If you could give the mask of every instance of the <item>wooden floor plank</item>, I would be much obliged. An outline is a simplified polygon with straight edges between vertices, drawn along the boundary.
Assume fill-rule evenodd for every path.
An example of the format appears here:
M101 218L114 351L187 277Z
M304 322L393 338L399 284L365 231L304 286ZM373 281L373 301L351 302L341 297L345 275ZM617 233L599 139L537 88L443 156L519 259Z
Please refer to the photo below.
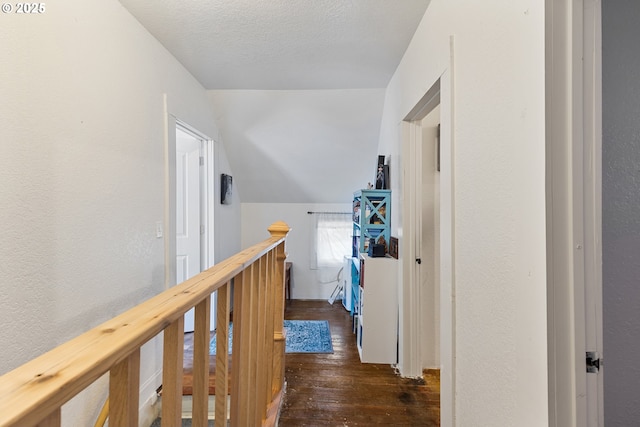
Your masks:
M287 387L279 422L280 427L322 426L439 426L439 376L433 375L428 377L429 381L401 378L390 365L360 363L355 336L352 332L352 320L347 311L337 302L331 305L324 301L309 301L293 300L288 303L285 314L285 319L298 320L328 320L330 325L334 354L286 354L285 375Z
M334 354L285 354L285 378L287 385L279 420L279 427L324 426L423 426L428 427L440 425L439 371L426 371L423 379L409 379L400 377L390 365L360 363L355 336L352 332L352 319L338 301L332 305L325 301L311 301L293 300L287 302L285 318L292 320L329 320ZM190 348L192 341L187 333L185 337L185 378L183 382L187 393L192 382L190 375L192 352ZM210 371L210 393L215 394L215 358L211 357Z

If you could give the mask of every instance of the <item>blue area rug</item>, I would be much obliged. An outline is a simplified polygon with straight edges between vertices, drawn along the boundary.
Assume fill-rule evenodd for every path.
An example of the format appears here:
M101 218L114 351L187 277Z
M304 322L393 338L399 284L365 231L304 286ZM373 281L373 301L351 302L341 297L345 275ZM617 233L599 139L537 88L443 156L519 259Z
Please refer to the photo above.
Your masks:
M333 353L333 350L328 320L313 321L307 320L284 320L284 326L286 333L286 340L285 353ZM210 355L216 355L216 335L210 340ZM231 354L233 330L233 325L230 323L229 332L229 352Z

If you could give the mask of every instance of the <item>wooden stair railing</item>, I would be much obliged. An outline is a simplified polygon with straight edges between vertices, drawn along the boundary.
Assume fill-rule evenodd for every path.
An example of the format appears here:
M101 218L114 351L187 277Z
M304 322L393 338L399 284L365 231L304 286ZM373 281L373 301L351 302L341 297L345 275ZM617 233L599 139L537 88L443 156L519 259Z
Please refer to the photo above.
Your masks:
M162 407L162 427L181 427L184 326L184 314L195 306L194 356L193 371L193 425L207 425L208 401L209 337L211 293L218 291L217 306L216 395L225 395L230 375L232 382L230 404L227 408L227 399L215 399L216 426L227 426L227 409L230 410L230 426L268 426L275 425L284 382L284 291L285 241L289 228L284 222L276 222L269 227L270 238L227 259L205 271L0 377L0 426L38 426L55 427L61 425L61 406L109 371L109 425L113 427L138 427L140 355L140 346L164 331ZM232 356L228 355L228 341L231 283L233 279L234 321ZM228 369L230 356L232 360L230 373Z

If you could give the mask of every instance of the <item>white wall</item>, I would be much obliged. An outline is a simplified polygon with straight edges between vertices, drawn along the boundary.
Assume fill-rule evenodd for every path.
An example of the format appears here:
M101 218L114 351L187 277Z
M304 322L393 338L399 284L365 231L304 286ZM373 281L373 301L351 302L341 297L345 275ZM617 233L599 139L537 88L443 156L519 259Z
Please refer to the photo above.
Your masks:
M352 206L350 202L343 204L280 203L242 203L242 247L246 248L269 237L267 229L272 223L280 220L286 222L291 229L287 239L287 245L288 261L292 262L292 274L291 293L293 299L328 299L337 284L334 280L339 269L326 275L319 274L319 270L310 270L310 256L312 224L312 216L307 213L308 211L351 212Z
M114 0L91 2L69 0L47 5L46 13L36 16L7 14L2 17L0 53L3 63L0 69L0 117L4 117L0 133L0 236L0 288L0 374L10 370L165 289L164 240L155 237L155 222L165 220L165 120L162 94L167 94L168 112L213 138L218 137L204 90L189 73ZM64 425L92 425L106 396L105 381L64 408ZM160 357L158 339L143 348L141 405L159 384ZM238 223L221 229L231 248L239 246Z
M456 374L442 380L452 380L455 392L441 394L443 413L453 404L450 422L460 426L485 425L543 426L548 423L547 372L545 230L545 202L544 41L545 37L544 4L530 0L485 2L433 0L387 90L381 132L379 152L389 153L402 164L399 124L427 91L446 70L451 77L452 109L442 114L447 118L453 144L453 171L454 282L444 284L455 296L449 327L455 329L453 352ZM395 173L392 182L398 235L402 236L402 189ZM453 68L450 55L450 36L453 36Z
M226 143L230 163L237 175L236 183L242 188L242 202L247 203L334 203L349 199L354 188L364 185L375 176L377 138L379 134L381 113L384 100L384 89L303 90L213 90L208 92L220 132Z
M217 142L215 156L215 182L214 186L216 193L214 200L215 208L215 263L219 262L233 255L241 250L241 219L240 188L235 182L235 178L227 157L225 145ZM230 175L234 178L232 193L232 203L224 205L220 203L220 181L222 173Z

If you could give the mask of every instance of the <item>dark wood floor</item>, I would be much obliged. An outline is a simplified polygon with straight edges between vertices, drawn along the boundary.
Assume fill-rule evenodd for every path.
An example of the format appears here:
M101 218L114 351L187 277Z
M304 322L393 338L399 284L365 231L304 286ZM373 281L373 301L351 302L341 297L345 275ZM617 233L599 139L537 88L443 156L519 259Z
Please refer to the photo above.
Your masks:
M194 350L193 345L193 332L189 333L185 333L184 340L183 378L183 396L191 396L193 393L193 354ZM209 356L209 395L215 395L215 374L216 356ZM215 332L211 332L211 338Z
M436 371L428 373L426 381L402 378L396 374L390 365L360 364L355 336L352 332L352 323L347 311L337 301L333 306L325 301L306 301L294 300L288 303L285 315L286 319L329 320L334 350L334 354L286 354L285 373L287 388L281 413L279 427L320 426L439 426L439 376Z
M424 379L413 379L401 378L390 365L360 363L350 316L338 301L332 306L326 301L312 301L292 300L287 303L285 319L314 320L329 320L334 354L287 354L285 361L285 378L287 387L280 415L279 427L347 426L440 426L439 392L440 384L438 371L425 372ZM185 334L185 373L184 384L185 394L190 394L192 355L191 334ZM213 375L211 375L210 393L215 394ZM211 357L210 373L214 373L215 358Z

